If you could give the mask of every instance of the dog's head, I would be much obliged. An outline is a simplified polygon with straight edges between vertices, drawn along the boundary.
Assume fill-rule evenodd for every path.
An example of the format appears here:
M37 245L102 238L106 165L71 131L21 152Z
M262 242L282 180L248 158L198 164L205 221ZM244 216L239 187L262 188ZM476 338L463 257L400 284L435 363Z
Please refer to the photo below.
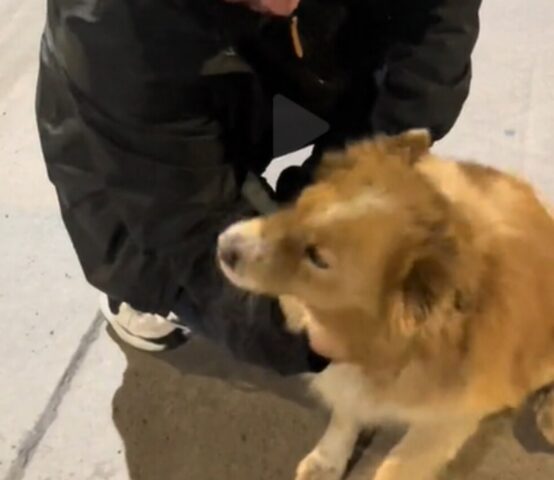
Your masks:
M432 294L429 285L422 285L422 276L438 273L441 259L450 255L446 229L448 204L413 166L428 153L430 139L427 131L412 131L395 137L382 137L352 145L344 151L330 154L323 159L316 183L305 190L296 203L272 215L242 222L232 226L219 237L218 255L221 268L233 283L244 289L273 296L292 295L321 310L335 311L353 309L369 311L376 315L384 309L388 293L404 288L406 295L428 296Z

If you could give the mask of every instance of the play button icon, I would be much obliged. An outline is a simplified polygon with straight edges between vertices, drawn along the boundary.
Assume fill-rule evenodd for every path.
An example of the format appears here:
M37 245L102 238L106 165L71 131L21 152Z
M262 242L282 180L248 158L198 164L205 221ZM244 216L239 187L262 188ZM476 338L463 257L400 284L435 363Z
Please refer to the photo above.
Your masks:
M329 124L304 108L282 95L276 95L273 100L273 158L280 157L298 150L311 144L329 130Z

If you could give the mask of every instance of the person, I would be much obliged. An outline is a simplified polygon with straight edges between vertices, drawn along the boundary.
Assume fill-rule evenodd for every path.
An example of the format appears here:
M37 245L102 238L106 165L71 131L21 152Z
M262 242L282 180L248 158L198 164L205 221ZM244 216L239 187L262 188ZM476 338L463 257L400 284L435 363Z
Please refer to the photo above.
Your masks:
M378 133L392 134L411 128L429 128L435 141L445 135L455 123L470 89L472 51L478 37L480 0L163 0L125 2L118 0L48 0L47 24L42 40L37 97L38 128L49 177L57 190L62 216L87 280L106 295L105 312L116 332L126 341L144 350L160 350L182 344L186 327L228 347L238 358L288 374L322 370L328 362L311 350L305 336L286 332L277 300L242 294L224 280L214 261L217 235L231 222L260 213L280 202L290 201L308 182L322 152L358 138ZM273 156L273 99L280 94L328 122L330 130L315 141L314 152L303 165L283 171L274 192L260 178ZM288 128L295 129L293 117Z

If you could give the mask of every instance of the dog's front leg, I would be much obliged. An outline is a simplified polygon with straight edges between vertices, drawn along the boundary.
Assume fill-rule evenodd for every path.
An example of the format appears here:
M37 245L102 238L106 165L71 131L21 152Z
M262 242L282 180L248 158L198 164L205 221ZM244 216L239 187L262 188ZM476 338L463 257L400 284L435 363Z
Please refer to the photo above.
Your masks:
M477 429L481 418L470 417L464 417L441 422L431 422L412 426L400 443L395 447L385 459L374 476L372 480L435 480L443 467L453 460L466 441Z
M330 422L323 436L312 452L305 457L298 466L296 476L296 480L337 480L341 479L344 473L360 431L360 425L356 418L342 412L334 411L332 415Z

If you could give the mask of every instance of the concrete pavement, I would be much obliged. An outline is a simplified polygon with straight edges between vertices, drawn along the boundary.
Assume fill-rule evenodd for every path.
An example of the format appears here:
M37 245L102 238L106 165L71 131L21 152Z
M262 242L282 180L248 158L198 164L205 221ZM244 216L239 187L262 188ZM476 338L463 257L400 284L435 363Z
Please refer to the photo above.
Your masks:
M2 316L0 350L0 480L159 480L290 480L295 463L307 452L324 428L325 414L304 396L302 386L294 379L282 380L254 368L239 365L216 348L196 340L177 352L151 356L114 344L97 312L96 293L86 285L60 220L54 193L46 178L34 125L33 102L40 30L44 21L44 3L27 0L3 0L0 5L0 196L0 312ZM470 99L453 133L437 147L441 151L512 169L529 177L550 200L554 202L554 160L551 147L554 129L554 7L552 0L485 0L482 14L483 30L475 57L475 78ZM491 422L469 446L449 477L481 480L554 479L554 455L526 453L513 438L510 420L501 418ZM380 432L366 451L351 478L363 480L392 442L394 432ZM268 173L273 178L279 166L302 157L277 162Z

